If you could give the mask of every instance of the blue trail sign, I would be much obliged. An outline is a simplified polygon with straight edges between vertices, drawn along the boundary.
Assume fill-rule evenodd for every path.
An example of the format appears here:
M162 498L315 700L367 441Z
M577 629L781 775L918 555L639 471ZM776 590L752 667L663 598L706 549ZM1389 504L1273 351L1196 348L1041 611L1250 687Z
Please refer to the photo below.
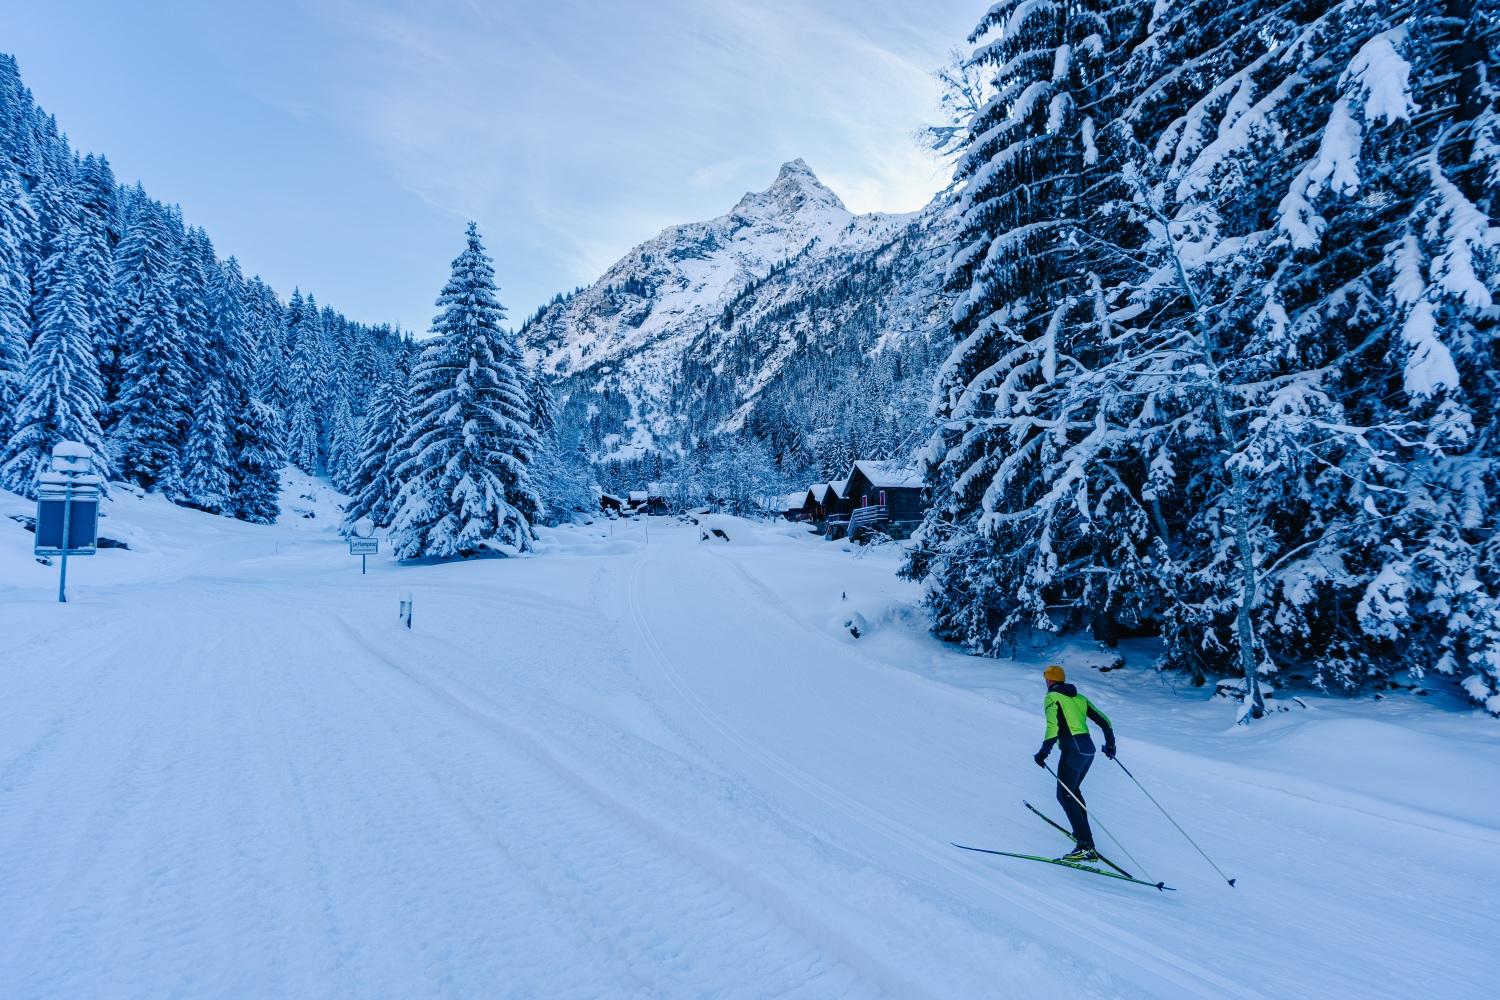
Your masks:
M67 559L68 555L94 555L97 551L97 532L102 478L92 473L92 453L87 447L76 442L63 441L53 449L50 471L39 473L37 483L38 504L35 525L34 553L41 557L60 556L59 602L65 602Z

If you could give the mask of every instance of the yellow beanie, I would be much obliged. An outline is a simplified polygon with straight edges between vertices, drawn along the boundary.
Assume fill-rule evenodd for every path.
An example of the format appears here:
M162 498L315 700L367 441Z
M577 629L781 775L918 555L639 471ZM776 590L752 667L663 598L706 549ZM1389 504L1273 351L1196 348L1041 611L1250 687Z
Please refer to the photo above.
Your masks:
M1053 664L1047 667L1044 672L1044 678L1050 682L1061 683L1065 681L1065 673L1063 669L1060 665Z

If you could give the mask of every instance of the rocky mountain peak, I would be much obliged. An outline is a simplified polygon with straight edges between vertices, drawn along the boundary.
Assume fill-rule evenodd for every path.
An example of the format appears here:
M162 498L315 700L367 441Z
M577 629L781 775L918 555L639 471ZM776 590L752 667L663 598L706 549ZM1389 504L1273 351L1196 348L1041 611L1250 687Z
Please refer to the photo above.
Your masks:
M784 216L795 216L811 211L832 211L847 213L847 209L839 197L821 182L804 160L798 158L782 165L774 182L764 191L747 193L736 207L735 213L762 212Z

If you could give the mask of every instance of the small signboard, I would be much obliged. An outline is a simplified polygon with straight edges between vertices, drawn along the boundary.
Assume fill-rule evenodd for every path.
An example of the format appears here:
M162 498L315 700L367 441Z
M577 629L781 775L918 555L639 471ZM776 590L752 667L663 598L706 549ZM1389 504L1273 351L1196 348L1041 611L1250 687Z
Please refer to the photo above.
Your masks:
M97 536L100 490L93 484L44 482L39 485L34 552L36 556L52 556L69 555L94 555L97 550ZM67 533L66 546L63 537L65 524Z
M60 556L59 602L66 602L67 556L72 555L94 555L97 550L97 530L103 478L92 472L94 453L86 446L76 441L62 441L55 445L51 454L50 469L37 475L37 509L34 552L37 556Z
M378 539L350 536L348 540L350 555L367 555L378 554Z

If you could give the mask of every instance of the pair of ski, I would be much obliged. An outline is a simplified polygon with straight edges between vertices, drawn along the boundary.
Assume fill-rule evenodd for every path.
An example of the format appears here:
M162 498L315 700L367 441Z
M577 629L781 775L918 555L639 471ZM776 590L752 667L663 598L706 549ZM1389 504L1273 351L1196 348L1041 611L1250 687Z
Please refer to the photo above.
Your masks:
M964 850L1023 859L1058 865L1168 891L1176 891L1162 883L1138 879L1100 854L1099 860L1115 871L1108 871L1081 863L1052 858L979 848L953 843L952 846ZM1023 799L1023 804L1033 813L1072 840L1076 840L1069 831L1043 814L1028 802Z

